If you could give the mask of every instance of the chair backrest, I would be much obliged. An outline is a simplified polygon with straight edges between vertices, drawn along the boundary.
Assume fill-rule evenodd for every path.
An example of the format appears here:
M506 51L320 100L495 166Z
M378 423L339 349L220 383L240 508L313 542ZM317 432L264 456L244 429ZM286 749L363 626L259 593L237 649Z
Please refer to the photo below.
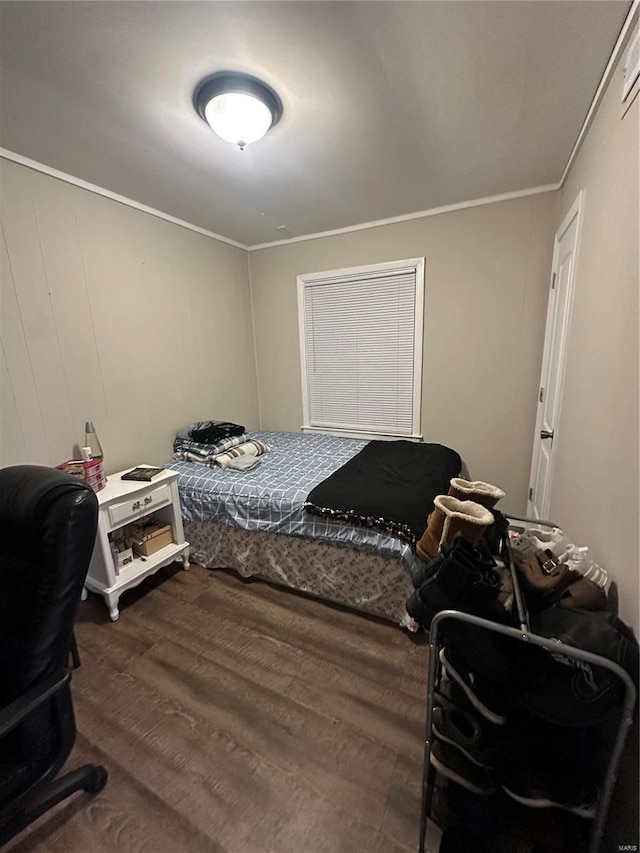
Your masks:
M42 679L67 664L76 610L94 546L97 525L98 503L94 492L82 481L58 470L39 466L14 466L0 469L0 705L6 705Z

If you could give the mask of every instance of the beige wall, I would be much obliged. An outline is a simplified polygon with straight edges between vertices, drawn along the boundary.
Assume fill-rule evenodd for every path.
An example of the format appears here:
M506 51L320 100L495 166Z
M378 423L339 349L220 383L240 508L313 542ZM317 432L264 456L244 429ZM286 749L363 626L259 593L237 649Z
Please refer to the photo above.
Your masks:
M526 502L558 193L552 192L344 234L253 251L250 258L262 427L267 429L300 430L302 413L296 283L297 274L420 256L426 257L425 318L422 429L426 441L445 443L461 452L472 477L499 483L509 493L505 505L513 512L523 512Z
M609 569L619 586L621 616L638 630L639 516L638 400L639 384L639 241L638 192L639 128L638 99L621 119L622 66L620 62L562 190L558 225L581 189L585 189L583 230L577 263L574 301L567 348L564 393L559 424L551 499L551 516L560 521L572 540L589 546L596 560Z
M93 419L104 449L106 470L110 472L141 462L159 463L169 458L174 430L193 420L208 417L231 419L256 428L258 415L246 252L5 160L0 160L2 197L1 288L0 465L21 463L56 464L72 456L73 446L83 441L85 420Z

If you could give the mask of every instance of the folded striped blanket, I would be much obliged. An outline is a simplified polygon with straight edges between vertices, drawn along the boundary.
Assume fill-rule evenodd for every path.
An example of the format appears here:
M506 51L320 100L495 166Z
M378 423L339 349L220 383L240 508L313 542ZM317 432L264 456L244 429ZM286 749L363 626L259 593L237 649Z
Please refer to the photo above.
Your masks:
M248 441L250 437L245 433L241 435L223 438L213 444L203 443L176 437L173 444L174 458L179 459L184 458L181 456L176 456L176 454L187 453L192 456L204 459L223 453L231 449Z
M245 443L217 456L214 462L222 468L226 468L233 459L242 456L252 456L257 457L268 451L268 446L255 438Z
M226 468L232 459L247 455L252 456L259 456L268 451L268 446L257 439L249 439L243 435L234 439L230 438L216 444L216 449L226 442L227 446L212 453L213 445L204 445L193 442L186 442L177 439L174 443L173 459L192 462L210 467Z

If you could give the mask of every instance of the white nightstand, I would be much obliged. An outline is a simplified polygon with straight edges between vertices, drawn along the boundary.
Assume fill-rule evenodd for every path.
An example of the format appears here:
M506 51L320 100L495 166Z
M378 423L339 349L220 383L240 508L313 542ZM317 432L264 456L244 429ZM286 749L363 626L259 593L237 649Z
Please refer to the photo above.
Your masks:
M116 621L119 617L118 601L124 591L139 584L143 579L176 560L181 560L185 570L189 568L189 543L185 541L177 485L177 472L166 470L149 482L139 482L120 479L122 472L108 476L106 487L97 493L99 508L98 531L91 561L85 584L86 589L102 594L108 606L111 620ZM116 572L109 542L109 534L118 530L128 523L139 520L151 514L172 527L174 542L147 557L137 557Z

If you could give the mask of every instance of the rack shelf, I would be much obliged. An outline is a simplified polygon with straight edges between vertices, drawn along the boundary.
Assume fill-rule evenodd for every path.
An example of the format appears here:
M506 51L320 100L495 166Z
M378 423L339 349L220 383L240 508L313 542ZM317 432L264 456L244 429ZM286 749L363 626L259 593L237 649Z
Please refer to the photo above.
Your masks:
M624 746L633 721L633 714L636 702L636 688L628 673L613 661L600 655L534 633L530 629L528 616L510 549L507 543L505 556L514 586L514 600L519 628L510 627L457 610L442 610L435 615L430 626L426 724L421 807L419 853L425 853L426 832L433 791L435 772L430 760L433 738L433 711L437 680L440 675L440 656L442 625L447 622L456 621L482 628L533 646L607 669L621 681L624 687L625 696L615 739L610 755L603 787L594 818L588 853L598 853L604 831L606 819ZM551 522L543 522L520 518L516 519L541 525L554 526Z

